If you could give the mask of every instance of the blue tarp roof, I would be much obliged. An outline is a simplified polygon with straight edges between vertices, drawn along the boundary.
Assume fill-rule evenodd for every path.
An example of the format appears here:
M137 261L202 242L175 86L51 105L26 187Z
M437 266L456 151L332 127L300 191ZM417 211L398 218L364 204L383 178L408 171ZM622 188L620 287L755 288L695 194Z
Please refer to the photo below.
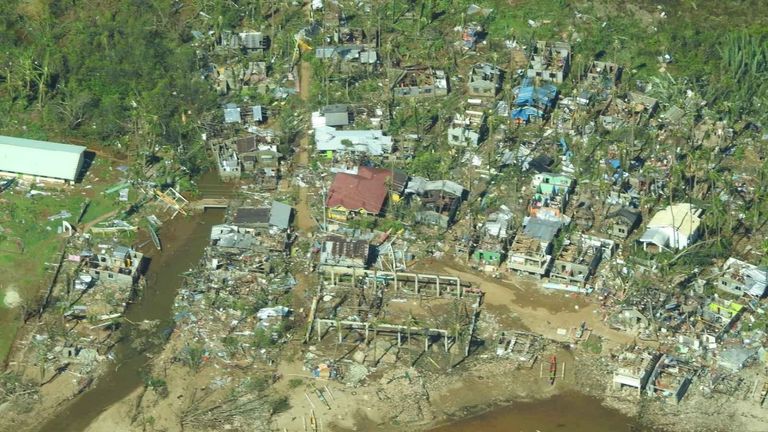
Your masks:
M515 109L510 112L510 117L515 120L521 120L526 122L530 121L530 117L535 117L539 118L543 116L543 112L540 110L534 107L525 106L520 108Z
M557 94L557 87L551 84L544 84L540 86L535 86L532 79L525 78L519 90L517 97L514 104L519 107L528 106L534 106L542 108L550 108L554 106L554 101Z

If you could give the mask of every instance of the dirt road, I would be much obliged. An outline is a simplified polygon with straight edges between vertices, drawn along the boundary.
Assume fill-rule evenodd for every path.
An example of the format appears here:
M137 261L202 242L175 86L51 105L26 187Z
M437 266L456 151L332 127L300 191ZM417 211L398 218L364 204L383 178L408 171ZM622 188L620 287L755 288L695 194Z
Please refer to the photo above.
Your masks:
M521 279L512 283L502 282L470 272L456 264L437 263L430 266L430 270L441 273L454 275L478 286L485 292L485 304L497 313L507 310L509 315L521 321L525 327L548 338L563 341L563 336L557 333L558 329L572 329L577 327L584 321L595 334L604 338L608 349L613 346L635 342L635 338L631 335L611 329L602 320L602 315L598 306L589 302L579 294L555 291L546 292L533 281Z
M316 223L313 218L309 203L308 188L305 186L301 186L299 192L299 199L296 206L297 212L297 222L299 230L304 232L308 232L315 228ZM309 101L311 78L311 66L307 61L301 61L299 71L299 92L300 98L304 101ZM309 163L309 138L307 134L304 134L299 141L299 147L294 159L294 165L297 167L307 167Z

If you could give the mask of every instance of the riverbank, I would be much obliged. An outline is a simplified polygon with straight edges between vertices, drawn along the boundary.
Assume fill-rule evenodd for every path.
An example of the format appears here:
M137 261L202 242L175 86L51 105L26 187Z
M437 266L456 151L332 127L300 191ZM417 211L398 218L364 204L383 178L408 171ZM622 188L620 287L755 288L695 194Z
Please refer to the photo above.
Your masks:
M221 218L221 212L212 212L204 214L187 217L177 217L163 225L163 252L145 250L152 257L145 277L146 283L140 299L125 310L125 325L119 332L124 343L117 344L111 361L100 362L98 369L94 369L90 372L87 392L79 381L70 379L71 374L65 373L41 387L39 401L34 405L37 416L30 416L26 413L8 416L3 427L11 427L15 430L58 431L81 431L103 410L122 399L135 389L143 386L147 362L163 343L162 333L168 328L170 308L176 294L175 289L180 286L183 272L196 265L204 246L208 241L211 225Z

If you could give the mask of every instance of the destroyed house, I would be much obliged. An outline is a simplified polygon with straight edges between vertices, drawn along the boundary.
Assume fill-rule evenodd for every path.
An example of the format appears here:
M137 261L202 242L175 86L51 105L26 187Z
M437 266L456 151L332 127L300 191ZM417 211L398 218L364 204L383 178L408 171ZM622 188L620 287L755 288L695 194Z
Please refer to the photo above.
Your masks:
M497 67L493 65L485 63L480 63L473 66L470 71L467 86L467 91L470 96L485 97L495 97L501 89L502 83L502 71Z
M625 207L623 207L618 210L607 215L606 222L606 228L609 235L621 239L626 239L634 229L638 227L641 221L641 215L639 211Z
M646 393L650 396L657 396L673 400L675 403L679 403L682 399L690 386L692 379L690 372L679 360L665 353L656 365L648 381L646 388Z
M325 152L330 156L336 153L356 153L374 156L381 156L392 152L393 142L392 137L385 136L381 130L338 130L329 126L322 126L314 129L315 146L318 152Z
M549 81L558 83L562 83L570 70L571 52L569 44L562 42L558 42L538 41L533 51L533 55L526 73L527 78L536 78L545 81Z
M732 257L725 262L722 273L716 282L716 288L739 296L747 294L753 297L760 298L764 295L768 284L768 269L764 268L760 268Z
M654 252L669 249L678 250L686 248L698 239L700 232L702 210L694 207L688 203L679 203L670 206L656 213L648 223L646 231L638 241L642 244L644 249Z
M402 71L392 87L393 95L397 97L436 96L443 96L448 94L449 90L449 84L447 76L443 70L436 70L429 67L418 66L407 68Z
M460 185L452 181L444 180L430 181L421 177L414 177L407 184L405 191L411 198L412 205L417 206L416 221L428 225L434 225L444 228L449 227L453 221L460 206L465 197L466 190Z
M211 245L222 249L239 253L242 251L251 249L260 244L257 237L254 234L255 228L244 228L233 225L221 224L215 225L211 228Z
M87 271L90 276L102 283L112 283L127 287L131 286L137 282L143 269L143 254L125 246L119 245L113 245L109 246L101 246L100 253L90 254L86 262Z
M636 92L629 92L626 97L626 107L633 115L644 114L646 119L653 116L657 110L659 106L658 100L644 94Z
M217 170L221 179L224 181L230 181L239 179L241 175L241 160L235 147L230 143L226 143L212 144L213 153L217 164Z
M320 265L349 268L367 268L372 257L370 245L366 240L354 240L335 235L323 239L320 254Z
M575 283L583 286L595 272L601 260L602 254L601 248L587 242L583 241L579 238L577 241L565 243L556 258L550 274L551 279L562 281L566 283Z
M236 149L242 173L261 173L269 177L275 177L279 174L280 160L280 153L277 152L277 141L269 131L263 131L259 134L255 134L235 139L230 142L230 146Z
M238 90L246 86L251 86L263 81L267 78L268 68L266 62L249 62L246 66L239 64L233 64L217 67L213 70L212 75L216 80L214 84L219 95L225 95L234 90Z
M0 136L0 174L5 174L28 176L35 179L65 182L74 182L80 173L84 159L85 147L65 144L4 136Z
M326 204L329 218L336 220L345 221L357 215L371 215L375 216L381 214L390 191L399 196L402 191L402 186L407 180L407 175L400 171L381 168L375 168L360 166L355 174L342 172L337 173L329 189Z
M617 64L608 62L597 61L593 61L586 73L586 81L601 88L609 89L615 87L621 78L621 69Z
M543 277L548 271L552 262L551 250L553 241L562 224L558 222L536 218L527 218L523 231L516 236L508 251L507 264L508 270L520 273L527 273Z
M463 114L456 113L451 124L447 131L448 142L453 145L460 146L477 146L485 132L485 114L481 112L468 110Z

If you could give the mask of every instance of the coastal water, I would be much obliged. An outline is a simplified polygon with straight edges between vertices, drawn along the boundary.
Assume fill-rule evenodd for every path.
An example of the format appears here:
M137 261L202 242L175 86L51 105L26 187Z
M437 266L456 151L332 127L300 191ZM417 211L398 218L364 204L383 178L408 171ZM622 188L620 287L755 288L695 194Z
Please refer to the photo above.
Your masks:
M183 273L197 265L209 240L211 226L223 220L223 210L208 210L201 214L186 216L178 215L172 220L165 223L160 230L163 252L154 251L153 246L145 251L152 257L146 275L147 285L140 300L128 307L126 317L129 322L139 323L145 320L157 320L161 323L157 328L158 334L166 333L172 326L172 306L178 290L183 282ZM144 347L140 352L126 338L116 346L115 353L116 361L104 375L98 379L95 386L76 398L53 418L43 425L41 432L79 432L84 430L96 417L113 404L124 398L144 383L143 371L150 358L148 354L157 353L162 347L162 343L156 342L154 346ZM217 193L223 190L217 180L206 175L201 182L201 190L207 182ZM203 191L203 196L209 195Z
M500 407L475 417L464 419L452 424L433 429L432 432L597 432L638 432L643 430L635 420L616 411L602 406L597 399L575 393L565 393L542 401L514 403L508 406Z

